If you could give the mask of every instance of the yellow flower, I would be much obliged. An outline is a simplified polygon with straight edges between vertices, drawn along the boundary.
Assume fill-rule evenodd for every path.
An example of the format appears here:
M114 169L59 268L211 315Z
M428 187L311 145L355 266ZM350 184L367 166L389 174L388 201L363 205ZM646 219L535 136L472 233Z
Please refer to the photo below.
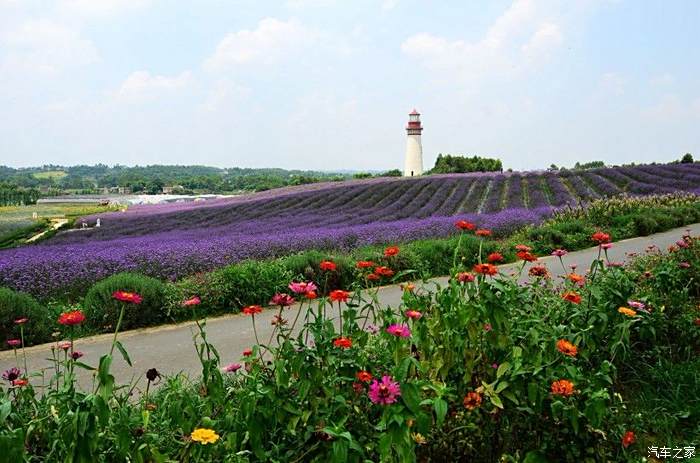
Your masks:
M637 313L635 310L625 307L619 307L618 310L618 312L624 315L631 317L633 317L637 315Z
M219 435L213 430L204 428L199 428L194 430L191 434L191 440L199 442L204 445L211 443L215 443L219 439Z
M420 445L423 445L427 443L427 441L425 437L422 434L418 433L412 433L411 436L414 441L415 442Z

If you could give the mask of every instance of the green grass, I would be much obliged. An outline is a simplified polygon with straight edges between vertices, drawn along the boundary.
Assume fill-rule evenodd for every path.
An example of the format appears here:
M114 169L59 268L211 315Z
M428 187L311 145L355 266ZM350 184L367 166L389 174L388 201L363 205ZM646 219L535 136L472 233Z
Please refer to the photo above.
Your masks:
M33 174L34 177L38 179L59 179L64 177L67 176L67 173L61 170L55 170L53 171L47 171L37 172Z

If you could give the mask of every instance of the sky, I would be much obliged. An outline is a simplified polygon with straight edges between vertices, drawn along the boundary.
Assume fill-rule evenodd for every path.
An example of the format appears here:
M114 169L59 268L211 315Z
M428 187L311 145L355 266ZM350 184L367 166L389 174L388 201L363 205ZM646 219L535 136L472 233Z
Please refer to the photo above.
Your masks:
M485 1L351 0L54 0L0 0L0 165L23 166L50 164L194 164L227 167L274 167L315 170L379 170L403 167L408 113L415 107L422 114L424 163L429 169L439 153L499 157L506 168L525 170L597 160L612 164L675 160L688 151L700 158L700 4L694 0L493 0Z

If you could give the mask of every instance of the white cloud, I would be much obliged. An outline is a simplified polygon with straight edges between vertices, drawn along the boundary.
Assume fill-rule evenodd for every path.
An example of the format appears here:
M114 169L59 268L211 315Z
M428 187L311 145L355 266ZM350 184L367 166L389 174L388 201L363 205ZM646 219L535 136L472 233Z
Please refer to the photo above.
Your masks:
M221 80L213 84L205 102L201 107L203 110L211 112L229 108L235 105L239 101L249 96L251 92L250 88L238 84L227 80Z
M627 84L627 79L622 75L616 72L607 72L602 75L600 79L600 88L603 92L604 96L614 95L617 96L624 94Z
M286 4L287 7L297 9L315 7L324 7L333 5L336 3L335 0L287 0Z
M652 106L645 108L641 111L642 116L654 120L664 122L675 122L684 121L690 118L696 118L700 117L700 97L694 101L685 101L675 94L666 94L661 97L660 101Z
M135 71L127 77L116 93L117 98L126 101L142 101L156 98L180 89L188 85L191 79L191 73L186 71L176 76L171 77L159 75L152 75L147 71Z
M658 86L667 86L675 84L675 79L673 75L667 72L662 74L654 76L650 79L651 85Z
M61 0L59 4L59 8L68 14L77 15L83 17L107 17L127 11L140 9L149 6L152 0Z
M560 28L557 24L549 23L543 23L525 44L521 48L525 56L533 58L545 56L552 50L561 45L563 38Z
M0 38L0 42L7 49L2 67L8 70L47 73L59 72L67 68L89 64L98 60L98 53L93 43L82 36L78 30L48 19L26 21L16 28L7 32Z
M218 45L214 53L205 63L205 68L211 70L217 70L233 66L259 62L268 64L306 47L314 41L317 36L315 32L307 28L297 20L282 21L275 18L265 18L260 21L256 29L252 30L245 29L227 34Z

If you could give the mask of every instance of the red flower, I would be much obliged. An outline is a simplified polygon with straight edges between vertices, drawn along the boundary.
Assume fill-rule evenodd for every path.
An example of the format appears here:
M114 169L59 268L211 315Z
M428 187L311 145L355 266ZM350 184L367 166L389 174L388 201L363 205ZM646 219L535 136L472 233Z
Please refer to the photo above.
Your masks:
M487 275L494 275L498 273L498 271L497 267L491 264L477 264L473 266L473 271L480 274Z
M472 223L468 222L464 220L460 220L455 223L456 227L462 230L474 230L476 227L476 225Z
M58 319L58 323L62 325L73 326L81 324L86 318L84 314L80 310L76 310L61 314Z
M25 317L17 319L13 322L17 325L21 325L27 323L29 319Z
M253 351L249 347L242 352L242 355L245 357L251 356Z
M488 255L487 260L490 263L494 263L501 262L505 259L504 258L501 253L495 252Z
M551 385L551 391L553 395L569 396L573 395L574 391L574 384L567 380L560 380L554 381Z
M696 318L694 321L694 323L696 326L700 326L700 318Z
M189 299L183 301L182 305L185 306L195 306L201 304L201 300L198 296L194 296Z
M476 236L485 237L491 236L491 231L486 229L480 229L475 232L475 234Z
M259 305L249 305L251 306L247 306L242 309L242 313L246 315L254 315L262 312L263 308Z
M335 271L337 268L336 264L330 261L327 260L323 261L319 264L320 269L324 271Z
M381 279L380 275L374 274L376 273L372 273L366 276L369 281L377 281Z
M340 337L340 338L335 339L333 343L335 347L337 347L345 349L352 347L352 341L348 338L344 337Z
M632 444L636 442L636 437L633 431L628 431L623 435L622 440L622 446L625 448Z
M520 244L515 246L516 251L521 252L531 252L532 250L532 248L526 245Z
M21 345L21 340L17 339L9 339L11 340L7 340L7 344L12 347L17 347Z
M582 299L580 295L575 292L571 291L568 291L563 294L562 295L562 299L566 300L575 304L580 304Z
M529 275L535 277L545 277L545 278L549 277L549 273L546 267L539 265L541 266L533 266L533 267L529 269Z
M601 231L596 231L591 237L593 241L599 244L607 243L611 241L611 239L610 235Z
M473 410L477 408L481 405L482 401L481 395L477 392L469 392L464 398L463 403L465 407L469 410Z
M295 303L295 299L289 295L285 293L276 293L272 298L270 302L273 305L277 305L281 306L286 307L290 306Z
M363 370L356 372L356 377L359 381L367 383L371 381L373 378L372 374L367 371Z
M461 272L457 274L457 278L459 282L464 283L468 282L472 282L475 280L475 276L472 274L468 272Z
M516 255L520 259L527 262L532 262L537 261L537 257L530 252L528 251L518 251Z
M12 381L12 385L17 387L21 387L25 386L29 384L29 381L26 379L16 379Z
M305 297L310 300L318 298L317 297L317 293L314 291L309 291L305 293Z
M394 271L385 266L379 266L374 269L374 273L377 275L386 277L390 277L394 275Z
M142 297L138 294L134 292L120 291L115 291L112 295L113 298L120 301L128 303L139 304L142 302Z
M396 246L389 246L391 247L387 247L384 251L384 255L385 257L389 257L397 255L399 252L399 248Z
M376 265L374 262L370 261L358 261L356 264L356 268L361 269L371 268L372 267Z
M331 301L346 302L348 302L347 301L349 297L349 292L342 290L334 290L330 292L329 297Z

